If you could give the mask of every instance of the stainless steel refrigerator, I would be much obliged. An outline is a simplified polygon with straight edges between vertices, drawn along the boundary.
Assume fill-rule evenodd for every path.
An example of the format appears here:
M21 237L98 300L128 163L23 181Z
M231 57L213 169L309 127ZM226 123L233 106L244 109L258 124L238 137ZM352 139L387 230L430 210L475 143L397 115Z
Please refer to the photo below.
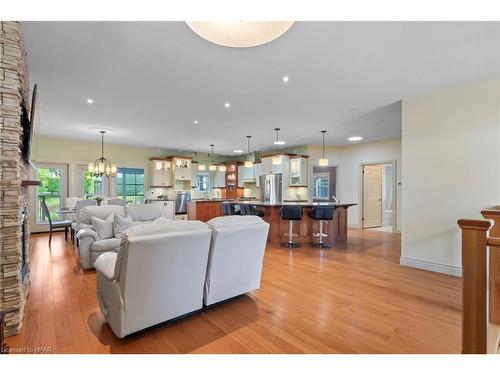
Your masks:
M271 204L282 203L282 195L283 191L282 180L282 174L267 174L259 176L260 188L260 201Z

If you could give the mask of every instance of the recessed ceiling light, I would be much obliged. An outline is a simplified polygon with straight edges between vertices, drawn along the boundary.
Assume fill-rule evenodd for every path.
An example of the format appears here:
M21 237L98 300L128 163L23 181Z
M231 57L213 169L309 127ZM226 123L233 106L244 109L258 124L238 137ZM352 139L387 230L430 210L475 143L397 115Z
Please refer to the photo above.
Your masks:
M89 98L85 101L89 104L93 104L94 103L93 99Z
M198 121L196 120L194 120L194 124L198 124Z
M245 151L241 150L237 149L239 150L235 150L232 152L237 153L242 153Z
M224 108L230 108L231 106L232 105L228 102L225 102L224 106L226 107Z
M353 137L349 137L348 140L352 142L360 141L364 138L360 136L351 136Z
M274 141L274 144L277 145L283 145L287 143L284 141Z
M282 81L285 83L289 82L289 76L286 75L282 77Z

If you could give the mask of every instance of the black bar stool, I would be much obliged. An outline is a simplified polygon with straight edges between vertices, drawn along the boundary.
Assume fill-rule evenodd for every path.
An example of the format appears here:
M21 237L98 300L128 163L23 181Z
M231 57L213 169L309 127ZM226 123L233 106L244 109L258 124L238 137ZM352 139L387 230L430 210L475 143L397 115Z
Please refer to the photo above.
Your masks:
M235 207L234 203L226 202L222 202L221 205L222 213L224 216L231 215L237 215L240 213L235 210Z
M329 221L333 220L334 208L333 206L323 205L324 206L318 205L319 206L314 206L309 216L314 220L319 221L319 233L312 233L313 237L318 237L318 243L312 245L315 247L324 248L330 248L331 246L323 242L323 237L327 237L327 233L323 233L323 221Z
M298 235L293 232L293 221L301 221L303 214L303 210L301 206L297 205L285 205L281 207L281 219L289 221L288 229L289 227L288 233L284 234L288 236L288 243L283 244L290 248L299 247L296 243L293 242L293 237Z
M243 215L253 215L261 217L265 216L264 215L264 213L258 210L257 210L256 206L249 204L240 204L240 214Z

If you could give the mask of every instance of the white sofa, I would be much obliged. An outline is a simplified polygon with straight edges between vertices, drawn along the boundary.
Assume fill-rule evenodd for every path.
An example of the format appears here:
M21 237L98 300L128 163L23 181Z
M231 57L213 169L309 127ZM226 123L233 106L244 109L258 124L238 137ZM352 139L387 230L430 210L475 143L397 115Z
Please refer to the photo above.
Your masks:
M201 309L203 305L203 292L211 235L211 231L204 223L197 221L183 221L164 233L139 236L128 235L123 241L118 253L107 253L100 256L95 263L97 274L97 294L101 310L113 332L120 338L143 329L192 312Z
M230 216L211 220L208 224L197 221L185 221L159 220L152 224L130 228L123 239L118 253L106 253L100 256L95 263L97 274L97 293L102 312L114 333L121 338L138 331L201 309L204 301L207 306L251 291L259 288L262 265L269 225L259 217L245 218Z
M129 215L132 218L134 225L148 223L162 216L162 211L160 207L154 205L142 204L138 205L128 205L124 207L115 205L91 206L83 207L79 213L79 223L85 227L78 231L77 237L79 241L78 250L82 268L87 269L93 268L96 260L101 254L111 251L116 251L120 244L120 238L114 237L102 239L92 227L92 216L104 220L113 214L124 218Z
M257 216L227 216L217 217L207 222L212 230L212 236L210 248L209 261L206 278L204 296L204 303L208 306L251 291L259 288L264 254L269 230L269 224Z

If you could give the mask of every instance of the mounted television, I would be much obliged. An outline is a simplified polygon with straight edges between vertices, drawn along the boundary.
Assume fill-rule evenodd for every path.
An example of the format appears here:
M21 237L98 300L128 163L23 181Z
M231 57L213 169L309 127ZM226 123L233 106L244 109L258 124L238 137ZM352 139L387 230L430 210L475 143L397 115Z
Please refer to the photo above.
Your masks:
M26 163L30 163L32 144L32 138L34 129L38 128L39 122L39 103L37 95L37 84L35 84L33 89L31 107L31 112L28 116L28 111L25 105L22 106L21 121L23 132L22 143L21 147L22 153L22 157Z

